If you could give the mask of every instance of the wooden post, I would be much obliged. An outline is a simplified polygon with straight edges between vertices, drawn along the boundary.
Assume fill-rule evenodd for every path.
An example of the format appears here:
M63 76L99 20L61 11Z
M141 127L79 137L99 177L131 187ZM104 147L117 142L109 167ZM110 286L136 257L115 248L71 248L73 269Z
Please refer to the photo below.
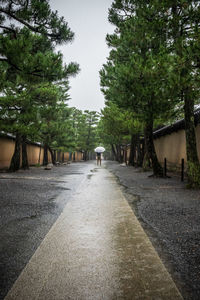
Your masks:
M181 180L183 183L184 179L184 159L182 159L181 164Z

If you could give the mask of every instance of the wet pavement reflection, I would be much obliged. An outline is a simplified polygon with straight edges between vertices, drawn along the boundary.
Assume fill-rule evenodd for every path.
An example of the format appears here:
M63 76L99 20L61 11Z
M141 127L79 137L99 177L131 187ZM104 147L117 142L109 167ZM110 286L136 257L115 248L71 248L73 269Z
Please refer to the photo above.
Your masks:
M29 262L5 299L10 300L30 300L37 299L42 300L47 299L51 300L72 299L90 300L101 299L109 300L114 299L182 299L174 283L159 258L124 197L113 175L103 168L94 167L79 187L77 191L66 205L63 211Z

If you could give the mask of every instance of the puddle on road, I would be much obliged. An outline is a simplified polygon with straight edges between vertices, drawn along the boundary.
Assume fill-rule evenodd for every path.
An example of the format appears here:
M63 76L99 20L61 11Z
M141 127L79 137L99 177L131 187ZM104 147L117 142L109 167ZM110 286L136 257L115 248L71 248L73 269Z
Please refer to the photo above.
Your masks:
M58 186L58 189L63 190L72 190L69 188Z
M29 219L34 219L38 217L38 215L36 214L32 215L30 215L19 218L18 220L21 221Z
M90 172L93 174L88 174L87 177L88 179L92 179L90 178L95 174L93 173L98 172L98 168L93 168L95 169L91 169Z
M26 176L28 177L23 176L22 178L22 176L18 177L13 177L3 176L5 177L0 177L0 181L1 179L6 180L37 180L50 181L58 183L64 183L68 182L66 180L62 180L52 177L34 177Z
M85 173L81 172L72 172L65 174L66 175L83 175Z
M90 170L90 172L98 172L98 168L93 168L95 169Z

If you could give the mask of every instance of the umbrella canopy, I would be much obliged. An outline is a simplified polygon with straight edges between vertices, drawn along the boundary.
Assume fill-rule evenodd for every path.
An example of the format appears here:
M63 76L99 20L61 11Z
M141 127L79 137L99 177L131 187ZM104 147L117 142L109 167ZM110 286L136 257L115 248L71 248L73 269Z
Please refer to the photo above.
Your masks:
M93 150L97 153L103 153L105 150L105 148L100 146L96 148Z

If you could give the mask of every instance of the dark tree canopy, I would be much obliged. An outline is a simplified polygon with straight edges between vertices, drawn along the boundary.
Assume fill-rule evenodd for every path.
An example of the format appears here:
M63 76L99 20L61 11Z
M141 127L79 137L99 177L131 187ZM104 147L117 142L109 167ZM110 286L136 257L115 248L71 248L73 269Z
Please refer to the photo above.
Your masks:
M47 36L51 41L57 44L65 43L73 40L74 34L68 26L67 22L65 21L63 17L59 17L57 11L53 12L50 7L48 0L0 0L0 25L1 33L4 34L11 33L16 39L16 35L20 30L20 28L24 26L33 32Z

